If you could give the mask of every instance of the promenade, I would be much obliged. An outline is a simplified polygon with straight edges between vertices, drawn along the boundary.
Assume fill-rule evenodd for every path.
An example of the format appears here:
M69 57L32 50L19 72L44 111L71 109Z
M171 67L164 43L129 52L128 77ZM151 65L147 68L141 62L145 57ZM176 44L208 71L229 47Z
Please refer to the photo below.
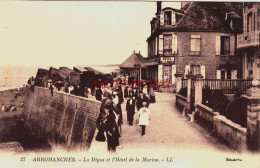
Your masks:
M186 117L183 117L180 112L175 105L175 94L169 93L156 93L156 103L150 104L149 108L151 112L151 118L150 125L147 127L145 136L141 136L141 128L136 122L136 114L134 117L134 122L133 126L128 125L126 118L126 114L125 105L126 101L122 104L123 116L124 123L122 126L122 136L120 139L120 145L124 148L118 149L118 153L122 153L130 149L136 149L145 151L154 148L159 148L176 149L203 150L203 149L215 151L228 152L234 152L230 148L223 144L217 139L212 136L208 131L196 122L189 122ZM105 152L107 143L105 142L97 142L94 138L90 150L90 151L101 152Z

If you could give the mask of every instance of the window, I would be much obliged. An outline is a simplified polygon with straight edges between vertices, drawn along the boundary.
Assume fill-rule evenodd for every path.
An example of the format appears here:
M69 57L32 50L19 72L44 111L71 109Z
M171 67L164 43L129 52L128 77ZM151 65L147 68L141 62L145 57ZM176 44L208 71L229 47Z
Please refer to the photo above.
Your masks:
M236 70L220 70L220 79L232 79L236 79L236 74L234 74L238 72ZM233 73L233 78L232 76L232 71ZM217 79L219 79L218 77L217 75Z
M221 70L221 79L225 79L226 70L225 72L225 70Z
M231 71L229 69L227 72L227 79L231 79Z
M172 35L165 35L163 36L164 40L163 49L164 54L171 54L172 50Z
M250 13L248 13L247 16L247 32L255 31L254 30L254 20L252 12Z
M201 74L201 72L200 65L191 65L191 74L196 75Z
M192 55L199 55L201 50L201 46L200 41L201 43L200 35L191 35L191 39L190 50Z
M172 23L172 12L170 11L168 11L164 13L164 17L165 25L171 25Z
M227 55L230 54L230 37L228 36L221 36L221 53L219 54L223 55Z

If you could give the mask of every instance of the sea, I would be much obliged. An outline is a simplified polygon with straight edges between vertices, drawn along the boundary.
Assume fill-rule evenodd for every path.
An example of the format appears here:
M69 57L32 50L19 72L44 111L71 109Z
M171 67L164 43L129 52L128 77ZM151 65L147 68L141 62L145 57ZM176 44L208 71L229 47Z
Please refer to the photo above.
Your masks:
M1 65L0 68L0 90L12 89L14 88L21 87L26 84L29 78L33 76L35 78L38 68L42 68L49 69L49 67L44 67L30 66L16 65L12 65L8 64L6 65ZM104 73L110 73L114 71L114 70L118 70L120 68L117 66L111 66L101 65L103 66L97 65L88 65L88 66L93 68ZM72 69L74 67L68 67ZM56 68L60 68L58 67L53 67Z

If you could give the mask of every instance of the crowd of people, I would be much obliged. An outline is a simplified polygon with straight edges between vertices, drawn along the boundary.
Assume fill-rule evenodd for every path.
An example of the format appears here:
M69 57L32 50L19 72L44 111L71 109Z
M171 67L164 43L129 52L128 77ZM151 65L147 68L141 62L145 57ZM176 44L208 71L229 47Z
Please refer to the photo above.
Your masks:
M108 151L112 153L116 152L116 148L121 146L119 144L119 139L122 135L122 131L121 126L123 123L122 106L121 108L123 102L126 101L126 112L127 116L126 120L130 126L133 126L135 113L136 115L136 123L141 126L141 136L145 135L146 126L149 125L150 116L149 103L155 103L155 97L153 87L150 87L147 83L143 82L142 85L137 86L133 85L127 88L127 80L121 78L117 84L117 87L113 87L110 89L106 88L102 90L102 88L97 88L96 94L96 99L102 101L100 109L100 113L98 118L97 123L98 132L96 138L97 141L107 141L107 147Z
M53 95L53 91L60 91L79 96L96 99L96 100L101 101L100 113L96 123L98 130L96 138L97 141L107 141L108 151L112 153L116 152L116 148L121 146L119 144L119 139L122 135L122 131L121 126L123 124L122 105L125 100L126 102L126 120L130 126L133 126L134 120L134 116L136 119L136 123L141 126L141 136L145 135L146 126L149 125L150 115L149 105L156 102L153 88L153 84L143 81L131 80L133 81L129 82L127 77L118 76L111 81L105 82L100 79L98 79L93 87L89 88L83 86L79 84L72 84L68 82L48 80L42 85L50 90L51 95ZM28 81L28 85L32 88L35 79L32 76Z

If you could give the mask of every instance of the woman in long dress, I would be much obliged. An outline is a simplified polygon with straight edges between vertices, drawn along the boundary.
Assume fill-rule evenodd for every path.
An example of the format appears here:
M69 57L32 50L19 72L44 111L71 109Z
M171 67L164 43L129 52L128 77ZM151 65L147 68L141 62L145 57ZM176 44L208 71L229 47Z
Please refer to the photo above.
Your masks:
M112 153L116 152L116 147L119 146L119 139L118 122L118 118L119 118L115 112L113 110L113 106L108 106L110 107L105 108L105 112L106 110L108 113L106 124L106 131L108 146L108 151Z

